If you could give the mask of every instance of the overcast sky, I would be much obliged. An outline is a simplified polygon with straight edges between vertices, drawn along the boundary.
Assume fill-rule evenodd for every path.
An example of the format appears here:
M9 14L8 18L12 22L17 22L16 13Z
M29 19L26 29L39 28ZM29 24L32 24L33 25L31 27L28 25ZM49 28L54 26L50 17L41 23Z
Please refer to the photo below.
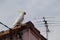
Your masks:
M18 10L22 10L25 11L27 14L25 15L25 20L24 21L27 22L27 21L32 21L34 23L36 28L41 31L41 34L46 37L45 35L45 27L44 27L44 24L40 22L35 23L33 20L35 19L32 19L32 18L36 18L35 20L37 21L37 18L41 18L39 20L42 20L42 17L53 17L53 18L48 18L50 20L50 19L55 21L55 20L58 20L58 21L60 20L59 16L60 17L60 0L0 0L0 21L9 26L9 27L12 27L12 25L19 14L18 14ZM49 40L60 40L60 27L59 26L55 26L55 25L54 26L49 25L50 32L49 32ZM6 28L0 24L0 31L2 31L2 30L6 30L7 28ZM47 18L46 18L47 19ZM39 25L38 25L39 24ZM43 24L43 25L42 24Z

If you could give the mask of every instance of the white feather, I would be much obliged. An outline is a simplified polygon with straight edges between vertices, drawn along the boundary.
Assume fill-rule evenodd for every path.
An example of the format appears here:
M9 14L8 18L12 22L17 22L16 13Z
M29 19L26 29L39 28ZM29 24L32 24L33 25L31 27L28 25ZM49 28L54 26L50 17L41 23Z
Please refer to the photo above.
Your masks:
M24 15L25 15L23 11L16 19L13 25L21 24L22 23L24 19Z

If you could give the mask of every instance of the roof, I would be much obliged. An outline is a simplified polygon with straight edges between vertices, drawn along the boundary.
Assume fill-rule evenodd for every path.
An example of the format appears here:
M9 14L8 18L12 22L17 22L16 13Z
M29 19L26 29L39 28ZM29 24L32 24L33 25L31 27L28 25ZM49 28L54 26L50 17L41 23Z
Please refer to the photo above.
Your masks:
M39 30L35 28L34 24L30 21L23 24L19 25L16 25L18 26L11 28L16 31L21 31L27 28L33 29L32 30L33 32L40 37L45 39L46 40L46 38L41 35ZM0 33L0 38L5 35L7 35L11 34L12 30L8 29L10 30L2 31Z

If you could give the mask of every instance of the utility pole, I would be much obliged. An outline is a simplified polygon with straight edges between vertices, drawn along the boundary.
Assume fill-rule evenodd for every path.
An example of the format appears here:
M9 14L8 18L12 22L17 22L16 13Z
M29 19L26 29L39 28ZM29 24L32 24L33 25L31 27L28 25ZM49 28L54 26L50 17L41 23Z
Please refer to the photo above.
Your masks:
M47 20L46 22L45 17L43 17L44 21L42 21L46 23L43 24L45 24L46 30L46 36L47 40L48 40L48 32L49 32Z

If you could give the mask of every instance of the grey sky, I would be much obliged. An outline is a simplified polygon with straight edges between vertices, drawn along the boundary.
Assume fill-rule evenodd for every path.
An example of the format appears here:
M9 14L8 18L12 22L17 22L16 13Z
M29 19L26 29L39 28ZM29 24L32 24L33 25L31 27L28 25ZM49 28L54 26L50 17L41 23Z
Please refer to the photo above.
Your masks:
M31 18L39 18L39 17L42 18L44 15L45 17L56 17L56 19L52 18L53 20L60 20L59 18L60 17L60 0L0 0L0 21L9 26L9 27L12 27L12 25L14 22L16 18L19 14L18 14L18 10L22 10L25 11L27 13L25 17L25 20L24 21L30 21L31 20L31 21L34 21ZM49 40L60 40L59 36L60 37L60 32L59 31L60 31L60 27L59 26L55 26L53 27L53 26L49 26L49 28L52 31L49 33ZM37 24L35 25L40 30L42 35L44 35L45 36L45 28L43 24L42 26L38 25ZM5 30L6 28L4 26L0 25L1 27L0 27L0 32L1 30ZM33 22L33 23L36 24ZM41 22L39 23L40 24ZM43 26L43 27L42 26Z

